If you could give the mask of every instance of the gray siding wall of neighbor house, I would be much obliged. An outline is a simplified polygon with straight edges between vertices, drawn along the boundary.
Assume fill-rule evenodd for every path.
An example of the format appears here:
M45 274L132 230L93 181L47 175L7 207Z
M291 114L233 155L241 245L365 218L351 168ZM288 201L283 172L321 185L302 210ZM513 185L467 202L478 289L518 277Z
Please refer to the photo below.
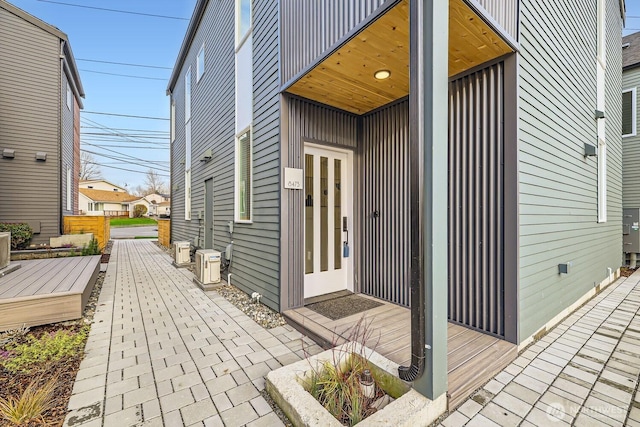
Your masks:
M597 223L598 178L596 157L583 157L584 143L597 144L597 125L594 116L596 105L596 1L582 0L573 3L538 0L521 0L519 72L519 155L520 240L519 341L524 340L607 277L608 268L617 269L621 264L621 115L620 104L621 82L621 61L620 12L617 0L607 0L607 65L606 112L608 219L606 223ZM572 262L570 275L558 274L558 263Z
M74 176L73 168L74 169L74 104L72 96L70 108L67 108L67 89L69 82L66 73L62 72L61 104L62 120L62 144L61 148L62 158L62 162L60 174L61 184L60 192L61 196L61 208L64 215L73 215L73 199L70 204L71 209L67 211L67 168L71 168L71 197L73 197L73 182L78 178Z
M281 66L282 82L286 83L315 62L322 54L331 50L353 30L376 12L384 3L389 4L395 3L395 0L280 0L281 16L280 22L282 39L281 43L282 57Z
M488 16L492 18L512 39L517 40L518 38L518 18L519 4L520 0L466 0L467 2L472 4L477 3L486 11Z
M304 169L304 142L320 144L333 145L355 150L358 146L359 134L359 121L358 116L293 96L286 95L282 96L283 133L283 167ZM304 262L304 193L298 190L282 190L282 214L283 218L282 243L284 253L281 278L282 288L282 310L303 306ZM357 179L354 185L354 212L359 212L359 183ZM357 156L354 156L354 169L358 169ZM355 258L359 248L356 244L353 250ZM357 235L352 238L357 242L361 237ZM355 230L359 230L359 224L354 223ZM356 283L359 273L356 269Z
M623 137L623 206L626 208L640 208L640 124L638 110L640 106L638 102L640 91L640 67L624 71L623 76L623 90L636 88L636 114L634 118L636 123L636 136Z
M234 25L234 2L210 2L205 13L172 94L176 104L176 139L172 147L172 240L191 240L197 236L204 240L204 221L197 220L199 212L204 213L204 181L213 177L214 231L214 248L222 251L231 240L227 223L234 219L235 130ZM253 224L235 224L233 236L232 283L248 293L259 291L265 304L277 310L280 303L280 216L280 158L279 135L280 116L278 62L278 3L267 0L254 0L253 5L253 159ZM192 72L192 221L184 221L184 153L185 147L184 104L184 75L191 64ZM200 81L196 83L196 57L204 41L206 70ZM213 159L207 162L199 161L206 149L212 149Z
M34 235L32 243L48 243L49 237L60 234L59 167L60 163L59 140L61 78L60 73L60 39L0 8L0 55L2 62L0 77L0 149L15 149L15 159L0 159L0 222L29 222L35 226L40 223L41 233ZM37 151L47 152L47 162L37 162L34 155Z
M362 222L361 254L354 254L361 261L361 292L405 306L410 306L410 269L411 265L410 242L409 145L409 105L406 99L399 102L388 105L362 117L362 143L359 151L360 167L358 173L361 187L360 198L362 207L358 213Z

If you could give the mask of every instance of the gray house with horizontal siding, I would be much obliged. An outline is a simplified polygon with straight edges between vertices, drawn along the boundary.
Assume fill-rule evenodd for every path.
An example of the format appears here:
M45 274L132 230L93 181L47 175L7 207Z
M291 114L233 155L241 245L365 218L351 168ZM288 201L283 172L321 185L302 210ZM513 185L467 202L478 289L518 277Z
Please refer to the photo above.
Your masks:
M446 321L495 337L522 348L617 277L621 263L622 178L621 103L622 76L621 33L625 9L623 0L579 0L570 4L557 0L452 0L437 3L418 0L347 0L298 1L238 0L234 3L198 0L167 89L171 99L172 241L189 240L199 247L221 249L234 242L230 281L248 293L259 292L265 305L284 313L304 306L313 297L348 290L423 312L426 328L425 370L433 375L419 389L434 400L446 390Z
M33 244L49 243L49 237L62 235L62 216L78 213L78 186L80 163L80 116L84 92L67 35L55 27L46 23L5 1L0 0L0 54L2 61L0 76L0 180L0 222L28 222L34 231Z

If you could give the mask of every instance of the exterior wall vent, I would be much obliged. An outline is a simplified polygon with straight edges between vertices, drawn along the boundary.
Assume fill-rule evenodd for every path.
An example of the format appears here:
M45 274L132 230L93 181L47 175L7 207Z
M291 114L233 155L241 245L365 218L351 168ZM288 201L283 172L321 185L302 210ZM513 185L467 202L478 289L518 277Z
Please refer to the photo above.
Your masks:
M47 153L43 152L36 152L35 156L35 160L38 161L46 161L47 155Z
M15 150L11 149L3 149L2 153L2 157L4 158L13 159L15 156Z

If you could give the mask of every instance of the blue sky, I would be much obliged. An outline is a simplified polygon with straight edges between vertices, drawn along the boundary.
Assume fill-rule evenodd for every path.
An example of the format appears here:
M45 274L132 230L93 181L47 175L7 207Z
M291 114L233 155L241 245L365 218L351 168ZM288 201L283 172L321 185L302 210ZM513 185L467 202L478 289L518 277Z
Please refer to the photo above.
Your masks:
M196 0L75 0L10 0L13 4L60 29L68 35L77 61L86 95L84 102L85 111L82 115L82 131L83 149L116 157L131 156L136 158L117 159L95 156L101 167L104 178L116 184L133 188L143 183L147 169L156 165L158 174L168 175L169 162L168 136L169 120L152 120L92 114L87 112L100 112L139 116L169 118L169 100L164 94L171 69L137 67L85 61L92 60L136 64L172 68L194 8ZM627 0L627 23L624 35L640 30L640 0ZM60 3L64 3L174 17L185 19L171 19L68 6ZM88 133L123 133L144 140L144 144L135 144L121 136L108 137ZM96 72L151 78L155 80L100 74ZM137 170L144 173L129 172L121 169Z
M188 20L169 19L74 7L56 3L33 0L9 0L16 6L46 22L57 27L68 35L85 90L84 111L169 118L169 102L165 92L168 79L197 0L138 0L134 2L121 0L58 0L64 3L184 18ZM132 188L144 182L145 175L114 168L145 171L151 166L158 165L157 173L168 175L164 178L168 184L169 154L168 137L169 121L140 119L82 113L81 125L83 149L116 157L133 156L144 161L127 158L130 164L118 159L95 156L98 162L104 164L101 168L104 178L116 184ZM144 144L135 144L121 136L89 135L89 133L122 133L136 136L143 135ZM136 67L85 61L81 59L166 67L170 69ZM95 72L147 77L145 79L101 74ZM107 146L116 153L87 144ZM131 132L112 129L133 129Z

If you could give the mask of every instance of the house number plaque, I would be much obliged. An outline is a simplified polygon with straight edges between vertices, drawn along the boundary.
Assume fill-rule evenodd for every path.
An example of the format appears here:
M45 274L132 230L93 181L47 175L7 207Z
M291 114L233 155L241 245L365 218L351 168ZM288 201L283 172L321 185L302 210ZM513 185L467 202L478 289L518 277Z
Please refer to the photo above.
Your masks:
M284 168L284 181L283 179L285 189L289 189L302 190L304 186L303 177L303 170L295 168Z

